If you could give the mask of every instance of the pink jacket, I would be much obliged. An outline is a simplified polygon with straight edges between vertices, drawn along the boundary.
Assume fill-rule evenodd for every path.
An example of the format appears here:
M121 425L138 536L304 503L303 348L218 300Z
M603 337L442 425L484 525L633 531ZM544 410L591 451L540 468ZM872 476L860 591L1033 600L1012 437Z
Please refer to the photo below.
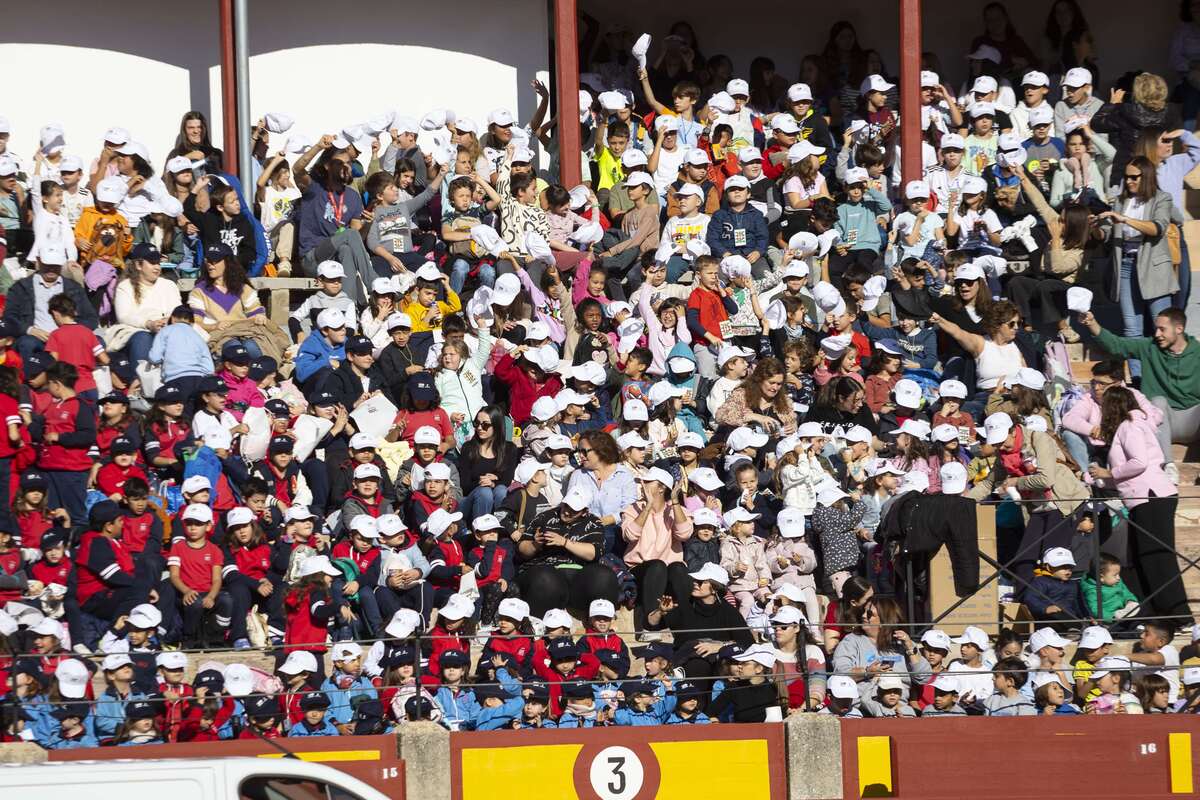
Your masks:
M638 518L645 507L644 502L638 502L626 508L622 513L622 534L628 545L623 557L626 564L631 566L653 560L660 560L667 564L683 562L683 542L691 537L694 526L689 518L681 525L677 523L671 505L661 514L651 513L644 525L638 525Z
M1085 438L1093 445L1100 446L1105 443L1100 440L1091 438L1092 429L1099 427L1101 420L1101 407L1090 392L1076 402L1062 418L1063 427ZM1129 387L1134 394L1141 409L1153 428L1157 428L1162 422L1162 411L1156 407L1138 390Z
M238 379L233 374L226 370L222 370L218 376L224 380L229 389L227 400L228 408L231 414L240 422L244 414L243 406L247 408L265 406L265 397L255 382L249 378Z
M1176 487L1163 471L1164 458L1156 437L1155 428L1141 411L1133 411L1130 418L1118 427L1109 450L1108 462L1116 488L1124 500L1127 507L1135 507L1145 502L1151 493L1158 497L1173 496L1177 494Z

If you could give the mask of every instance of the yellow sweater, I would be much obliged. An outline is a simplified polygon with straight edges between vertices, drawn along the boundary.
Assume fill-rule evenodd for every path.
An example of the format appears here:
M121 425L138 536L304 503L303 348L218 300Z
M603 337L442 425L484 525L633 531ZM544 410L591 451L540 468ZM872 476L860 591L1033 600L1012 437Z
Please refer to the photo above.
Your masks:
M425 306L414 300L402 309L412 319L412 333L436 331L441 328L441 321L446 315L458 312L462 309L460 298L453 290L447 289L447 301L437 301L441 316L435 325L431 325L425 320L430 307Z

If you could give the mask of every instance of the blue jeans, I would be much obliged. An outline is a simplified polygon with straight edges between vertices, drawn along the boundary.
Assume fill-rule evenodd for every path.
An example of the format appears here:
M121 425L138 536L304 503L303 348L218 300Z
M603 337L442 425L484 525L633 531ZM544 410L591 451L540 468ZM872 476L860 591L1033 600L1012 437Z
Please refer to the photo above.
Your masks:
M1171 306L1171 297L1167 295L1153 298L1143 298L1139 286L1136 267L1137 250L1129 252L1123 253L1120 268L1120 307L1123 319L1123 332L1126 337L1144 337L1147 311L1152 317ZM1128 363L1131 375L1138 378L1141 374L1140 360L1130 359Z
M678 282L681 276L692 268L692 264L676 253L667 261L667 282L674 283Z
M499 508L507 494L507 487L503 486L488 487L478 486L463 498L459 505L459 509L463 514L463 525L469 528L473 520L485 514L493 513L495 509Z
M1069 454L1079 467L1081 471L1086 471L1090 462L1093 449L1087 439L1080 435L1064 428L1061 432L1061 437L1067 448Z
M451 264L450 275L450 284L456 294L460 294L471 269L471 264L462 258L455 258ZM496 273L494 265L489 262L480 262L478 270L478 278L481 285L491 288L495 284Z
M149 354L153 341L153 335L146 331L138 331L131 336L126 346L125 351L129 358L132 364L137 365L139 361L143 361L148 360Z

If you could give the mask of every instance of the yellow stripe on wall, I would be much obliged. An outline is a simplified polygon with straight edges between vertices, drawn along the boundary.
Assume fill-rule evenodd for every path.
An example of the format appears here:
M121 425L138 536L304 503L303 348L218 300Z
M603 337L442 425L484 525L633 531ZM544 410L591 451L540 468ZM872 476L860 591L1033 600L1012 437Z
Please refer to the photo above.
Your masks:
M890 737L886 736L862 736L857 738L858 773L860 797L885 797L892 796L894 792Z
M466 800L485 798L489 800L558 800L575 796L573 773L574 763L582 747L581 743L513 748L468 748L461 751L462 777L462 797Z
M1169 733L1169 753L1171 788L1172 794L1192 794L1194 790L1194 784L1193 779L1191 733Z
M657 800L694 800L705 797L735 797L739 800L770 800L770 770L767 742L764 738L726 741L658 742L650 745L660 765L661 781Z
M292 754L304 762L345 762L375 760L381 760L381 754L379 750L347 750L345 751L317 751L295 752ZM279 759L286 756L282 753L268 753L258 755L259 758Z

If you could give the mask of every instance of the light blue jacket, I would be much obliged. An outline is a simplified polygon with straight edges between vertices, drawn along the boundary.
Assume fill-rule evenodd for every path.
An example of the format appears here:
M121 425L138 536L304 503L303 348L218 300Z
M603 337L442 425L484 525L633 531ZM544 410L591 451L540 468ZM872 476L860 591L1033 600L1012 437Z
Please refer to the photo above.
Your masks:
M125 719L125 712L126 704L136 701L149 699L149 695L135 691L124 697L118 697L115 693L111 686L96 702L93 714L95 735L102 739L115 736L117 730Z
M443 722L453 730L469 730L479 716L481 708L475 697L474 691L470 689L455 691L451 688L446 686L440 686L434 696L444 714Z
M328 715L322 720L322 725L315 730L310 730L303 720L292 726L288 731L288 738L298 738L318 736L335 736L339 735L339 731L330 720Z
M214 373L214 364L207 344L189 323L172 323L162 328L155 337L148 355L149 363L162 365L162 381L168 382L177 378L191 376L200 377Z
M361 675L354 679L353 683L346 689L339 689L334 679L340 674L336 672L331 677L326 679L320 688L330 700L330 706L327 713L327 719L331 719L338 724L344 724L353 720L354 712L351 701L356 697L363 697L371 699L378 699L377 691L369 679Z

